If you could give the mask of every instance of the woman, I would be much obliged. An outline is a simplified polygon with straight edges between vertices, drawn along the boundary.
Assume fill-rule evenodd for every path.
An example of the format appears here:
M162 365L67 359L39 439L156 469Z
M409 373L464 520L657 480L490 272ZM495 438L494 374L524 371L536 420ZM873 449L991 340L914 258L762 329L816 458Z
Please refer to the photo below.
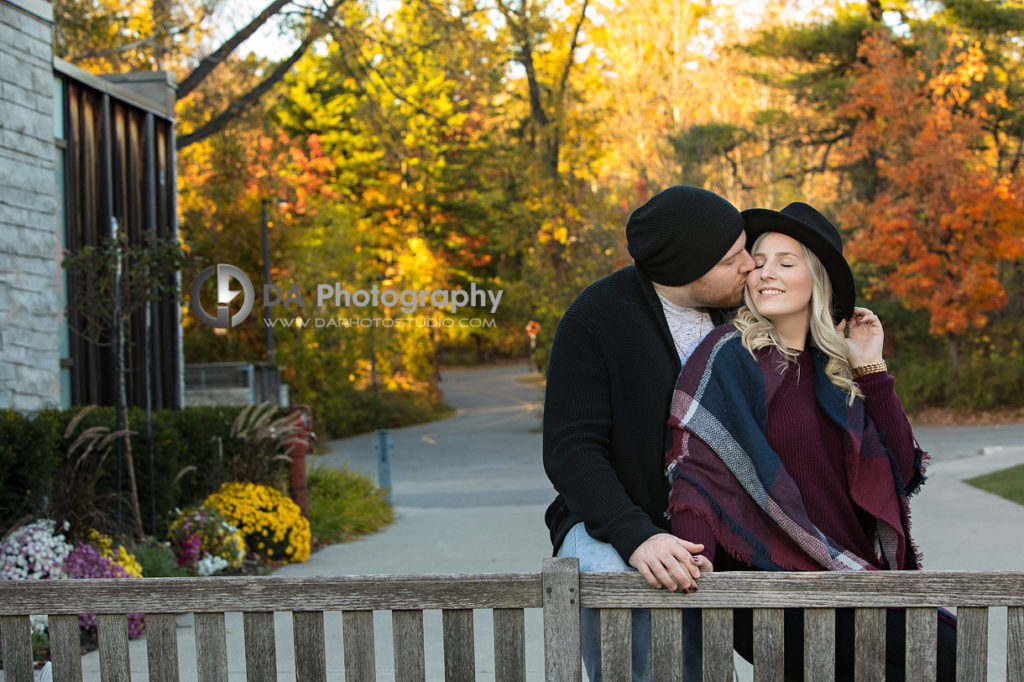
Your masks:
M879 319L870 310L854 307L855 287L837 229L813 207L795 202L779 212L756 208L744 212L748 248L756 263L746 282L745 301L733 323L715 329L694 352L679 378L671 409L673 447L668 456L668 472L672 485L669 509L674 534L705 547L696 560L702 571L716 569L809 570L917 569L920 561L910 536L908 498L922 485L924 453L918 447L882 356L884 334ZM786 610L786 676L799 679L802 668L802 613L798 610ZM852 610L837 610L837 676L852 675L854 651ZM887 626L889 679L902 679L904 611L891 610ZM939 616L940 677L953 674L955 650L954 620L945 614ZM752 657L750 610L736 612L736 648L748 661Z

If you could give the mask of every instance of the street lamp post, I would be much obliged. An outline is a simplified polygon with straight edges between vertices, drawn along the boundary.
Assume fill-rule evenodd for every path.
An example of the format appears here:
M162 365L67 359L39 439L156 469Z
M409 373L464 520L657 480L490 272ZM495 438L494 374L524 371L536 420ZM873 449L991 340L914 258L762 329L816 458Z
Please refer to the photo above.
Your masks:
M270 199L261 199L261 226L263 273L264 286L270 284L269 239L268 206L275 202ZM270 322L270 310L264 295L264 318L266 341L266 359L269 364L273 364L275 355L274 346L273 328ZM263 383L266 384L266 378Z

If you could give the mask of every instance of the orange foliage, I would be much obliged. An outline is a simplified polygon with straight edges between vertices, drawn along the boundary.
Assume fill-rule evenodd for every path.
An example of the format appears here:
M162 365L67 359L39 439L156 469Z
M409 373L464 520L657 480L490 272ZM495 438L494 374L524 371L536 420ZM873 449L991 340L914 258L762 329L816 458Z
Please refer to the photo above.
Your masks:
M1002 308L1008 300L999 277L1000 263L1024 256L1024 185L1019 178L998 175L994 150L987 144L986 125L994 108L1006 106L1002 92L983 85L987 69L981 49L955 37L936 60L919 54L908 60L889 36L868 35L860 47L856 81L837 114L854 122L854 134L846 160L869 165L877 176L873 195L845 206L842 217L845 225L854 228L849 255L878 264L880 276L871 286L878 293L887 293L909 307L928 310L932 334L957 333L986 324L986 313Z

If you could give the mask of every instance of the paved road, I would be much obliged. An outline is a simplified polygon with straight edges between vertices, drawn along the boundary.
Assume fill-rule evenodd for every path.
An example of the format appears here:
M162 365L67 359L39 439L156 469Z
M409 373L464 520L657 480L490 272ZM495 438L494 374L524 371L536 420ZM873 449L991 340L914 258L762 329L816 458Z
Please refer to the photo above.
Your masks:
M392 430L390 434L393 445L392 477L393 501L398 507L433 508L469 508L502 505L547 504L553 497L553 491L540 466L540 424L542 388L539 375L532 372L522 363L482 369L450 370L444 373L441 383L446 402L457 410L454 416L440 422ZM333 454L314 458L313 462L337 466L348 465L377 479L377 434L328 442Z
M520 364L489 368L445 371L441 385L447 401L457 410L455 416L437 423L393 430L392 493L398 516L396 523L373 537L320 550L307 563L282 567L278 575L410 574L415 573L536 572L550 548L542 513L554 494L541 468L540 397L539 377ZM1024 565L1020 542L1024 508L963 484L961 479L1024 462L1024 424L995 427L921 427L916 430L920 442L934 457L929 483L913 503L914 532L929 570L969 569L1020 570ZM328 442L333 454L315 457L313 463L356 468L376 480L375 434ZM543 680L542 625L539 613L526 615L528 680ZM425 620L427 679L443 680L439 613L428 613ZM390 616L379 612L375 614L376 652L379 679L392 679ZM994 610L990 622L990 680L1003 680L1006 672L993 662L1005 660L1005 610ZM480 680L492 679L490 614L477 612L476 658ZM279 616L276 621L279 678L294 679L290 618ZM244 680L240 618L228 616L230 680ZM329 679L341 679L340 619L329 614L327 623ZM193 679L195 667L188 619L181 620L179 639L182 680ZM146 679L144 645L139 641L132 645L133 679ZM86 657L86 679L99 679L95 654ZM741 677L749 680L749 670L740 666Z

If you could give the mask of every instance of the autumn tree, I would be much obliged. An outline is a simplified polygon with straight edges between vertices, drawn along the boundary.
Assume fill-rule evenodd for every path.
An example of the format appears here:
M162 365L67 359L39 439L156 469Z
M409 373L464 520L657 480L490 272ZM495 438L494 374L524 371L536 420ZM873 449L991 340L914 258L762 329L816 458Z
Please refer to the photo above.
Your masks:
M880 30L867 36L857 53L862 61L854 70L855 80L836 115L851 121L853 136L845 155L848 162L869 164L873 180L869 190L843 208L840 223L853 231L849 254L876 265L879 274L868 288L894 297L908 307L925 309L930 317L930 332L949 339L951 356L955 368L958 337L969 328L984 326L989 312L1000 309L1008 301L1000 277L1000 267L1024 255L1024 185L1019 177L999 171L998 157L986 131L1006 102L1002 90L985 85L988 68L979 46L954 36L937 56L919 52L908 59L898 40Z

